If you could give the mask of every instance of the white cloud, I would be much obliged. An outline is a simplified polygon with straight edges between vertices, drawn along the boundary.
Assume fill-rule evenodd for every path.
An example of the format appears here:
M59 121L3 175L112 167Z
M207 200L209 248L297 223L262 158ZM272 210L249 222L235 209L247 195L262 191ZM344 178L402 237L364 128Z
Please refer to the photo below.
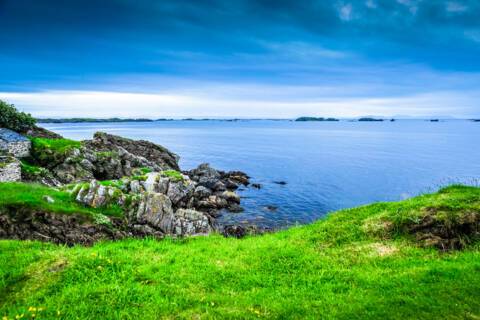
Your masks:
M444 91L393 97L363 97L359 96L341 97L335 89L300 88L296 90L292 87L288 87L284 90L280 87L259 87L253 95L245 98L232 98L242 92L230 94L227 87L208 88L204 93L179 94L129 93L85 91L56 91L25 93L0 93L1 98L17 105L19 109L30 112L37 117L97 117L102 118L113 117L182 118L186 117L247 118L291 118L302 115L310 115L344 117L353 117L365 115L393 116L398 114L414 116L448 116L471 117L478 116L478 103L480 96L477 92L461 93ZM295 97L303 92L307 97L301 100Z
M373 9L377 8L377 3L373 0L367 0L365 3L365 5L369 8Z
M352 4L348 3L341 6L340 5L339 13L340 19L344 21L349 21L353 19L353 9Z
M407 7L408 7L409 11L414 15L416 14L418 10L418 6L416 1L410 0L397 0L397 2Z
M467 7L464 5L460 3L456 2L447 2L446 5L446 11L452 13L459 13L463 12L467 10Z

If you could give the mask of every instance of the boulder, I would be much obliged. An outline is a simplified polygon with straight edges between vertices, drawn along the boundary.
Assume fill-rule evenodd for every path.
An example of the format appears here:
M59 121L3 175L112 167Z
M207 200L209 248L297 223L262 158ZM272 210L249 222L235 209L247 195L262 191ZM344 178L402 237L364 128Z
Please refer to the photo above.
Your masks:
M174 217L171 200L166 195L158 193L145 193L141 199L135 211L129 216L133 224L147 224L152 227L163 232L163 233L168 234L172 233L172 226Z
M175 213L173 224L173 232L174 234L183 236L205 234L209 234L212 230L212 228L209 221L209 217L204 213L199 211L188 209L178 209Z

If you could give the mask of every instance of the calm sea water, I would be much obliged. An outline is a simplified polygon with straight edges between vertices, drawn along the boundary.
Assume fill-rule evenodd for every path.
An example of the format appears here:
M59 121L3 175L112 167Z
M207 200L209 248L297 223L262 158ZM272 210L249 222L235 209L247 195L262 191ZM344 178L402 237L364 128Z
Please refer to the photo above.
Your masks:
M457 183L477 184L480 179L480 123L456 120L434 123L416 120L406 120L393 122L308 122L302 123L286 121L243 121L235 122L213 121L180 121L145 123L67 124L44 124L45 127L73 139L90 139L95 131L103 131L135 139L149 140L164 146L181 156L181 169L191 169L204 162L223 170L240 170L249 174L254 182L262 184L262 190L246 189L240 192L245 213L226 214L221 218L223 222L250 223L262 224L273 227L282 227L298 223L303 224L317 219L331 211L379 201L392 201L404 199L425 192L433 191L446 184ZM277 211L269 211L266 206L278 207ZM287 185L277 185L274 181L286 181Z

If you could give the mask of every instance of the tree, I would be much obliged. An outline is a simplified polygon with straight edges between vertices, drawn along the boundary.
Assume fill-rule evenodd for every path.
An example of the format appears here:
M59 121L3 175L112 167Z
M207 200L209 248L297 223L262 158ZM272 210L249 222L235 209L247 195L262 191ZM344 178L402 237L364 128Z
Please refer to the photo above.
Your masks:
M9 104L1 100L0 101L0 127L7 128L17 132L24 133L35 126L36 120L29 114L22 112L18 111L13 104Z

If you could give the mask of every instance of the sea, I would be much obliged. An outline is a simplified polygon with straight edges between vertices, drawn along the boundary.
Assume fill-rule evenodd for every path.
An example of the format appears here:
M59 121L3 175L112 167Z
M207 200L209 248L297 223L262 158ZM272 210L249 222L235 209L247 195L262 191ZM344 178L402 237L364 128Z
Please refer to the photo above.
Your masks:
M341 121L335 122L299 122L284 120L245 120L231 121L209 120L198 121L186 120L168 121L108 123L65 123L40 125L68 138L80 140L90 139L95 132L101 131L133 139L148 140L166 147L180 156L180 165L183 170L191 169L202 163L207 163L220 170L238 170L246 172L251 178L251 182L261 184L261 189L246 187L239 190L245 211L240 213L223 213L218 222L225 224L252 224L275 229L310 223L333 211L383 201L398 201L425 193L433 192L444 186L457 183L480 185L480 123L466 120L443 120L436 122L421 120L404 120L376 122Z

